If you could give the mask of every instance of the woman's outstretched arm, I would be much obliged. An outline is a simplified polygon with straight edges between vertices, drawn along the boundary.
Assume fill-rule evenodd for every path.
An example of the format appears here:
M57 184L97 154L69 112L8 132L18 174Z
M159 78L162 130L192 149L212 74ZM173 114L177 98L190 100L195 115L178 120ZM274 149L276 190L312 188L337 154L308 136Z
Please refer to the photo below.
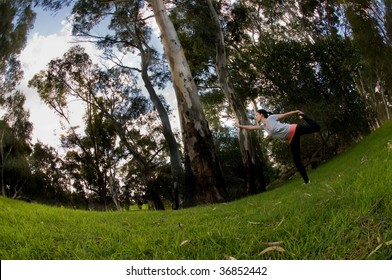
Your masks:
M238 128L241 128L249 130L262 130L261 126L249 125L243 125L238 124L234 125Z
M297 115L303 114L303 112L299 110L294 110L296 111L285 112L287 113L278 114L278 120L279 120L283 119L292 115L299 114Z

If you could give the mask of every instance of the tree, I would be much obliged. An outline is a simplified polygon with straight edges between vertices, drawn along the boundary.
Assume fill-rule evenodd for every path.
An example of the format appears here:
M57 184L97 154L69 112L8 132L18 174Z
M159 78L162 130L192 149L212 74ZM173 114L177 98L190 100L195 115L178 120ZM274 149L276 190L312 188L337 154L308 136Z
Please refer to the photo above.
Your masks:
M5 101L5 107L6 111L3 118L10 125L13 130L14 135L19 139L28 143L31 141L31 136L33 129L33 124L29 121L30 113L24 109L26 98L22 92L18 91L14 91L12 95L8 96Z
M215 114L213 123L217 123L215 130L221 130L220 125L224 123L219 117L223 117L225 110L221 108L230 107L227 111L233 114L236 121L242 123L249 122L245 108L242 100L236 91L232 82L231 75L237 75L234 71L230 72L231 66L229 62L226 50L230 46L226 46L225 37L228 20L229 16L227 14L230 9L229 5L224 1L220 1L219 4L215 1L203 0L201 1L178 1L178 5L174 8L171 17L178 29L179 36L185 50L188 60L196 78L195 79L199 87L204 88L202 92L202 98L205 111L211 109ZM241 156L244 166L244 174L241 176L245 178L245 192L250 193L256 193L265 190L266 185L262 170L262 165L259 158L255 152L255 147L251 135L248 131L242 130L238 135L240 139L239 144L241 152ZM222 92L225 98L220 98L218 90Z
M100 138L107 134L106 128L102 131L94 120L102 119L102 123L110 124L110 129L115 131L128 156L132 156L142 174L142 179L147 190L151 189L154 175L153 170L155 166L154 159L157 154L154 150L144 149L143 139L137 130L144 128L140 124L136 124L135 120L150 112L152 108L144 97L140 95L140 91L132 74L127 69L121 68L102 70L96 65L92 63L88 55L79 47L74 47L65 54L62 59L55 59L50 62L47 70L38 74L29 82L30 86L36 87L42 99L68 123L71 130L70 136L72 145L77 145L83 152L83 160L90 166L95 163L92 170L86 170L87 174L94 174L89 182L94 182L95 186L100 186L106 175L100 173L109 168L100 164L100 158L104 159L107 152L115 149L114 135L106 138L111 139L106 145ZM72 97L82 100L87 105L86 120L86 138L80 137L71 123L66 109L68 101ZM150 198L155 202L157 209L162 210L163 204L157 200L160 196L155 196ZM144 125L154 127L154 122L144 122ZM100 198L104 198L105 188L100 188L102 193ZM82 158L76 154L72 154L73 158Z
M67 153L65 157L65 164L74 166L73 175L77 174L78 179L86 182L86 188L85 193L89 193L93 196L96 195L99 200L99 204L103 206L107 212L109 204L108 198L110 197L115 205L117 210L121 209L118 197L119 189L119 179L116 175L119 163L123 158L124 151L116 145L116 136L114 126L111 120L105 118L102 112L98 112L96 108L87 103L86 118L85 136L78 135L71 127L70 133L62 138L62 145L67 148Z
M62 204L71 205L72 201L72 191L71 193L69 178L64 169L63 162L58 153L54 148L39 142L34 144L32 153L29 157L29 162L31 169L31 177L28 182L28 188L25 188L24 192L27 197L32 200L50 204Z
M0 10L2 17L0 25L0 105L5 111L2 118L1 141L1 165L2 195L7 195L14 198L21 195L26 182L29 176L30 169L27 162L27 157L30 152L29 142L31 137L32 125L28 120L29 114L23 108L25 100L23 93L15 89L23 75L18 56L24 47L26 43L27 34L33 24L35 18L35 14L32 10L30 1L16 0L18 1L0 1Z
M139 168L137 162L134 158L130 158L124 167L122 172L124 175L124 184L122 194L124 198L129 197L132 202L140 206L144 204L148 203L150 208L158 209L165 209L165 205L167 201L173 201L173 196L171 182L170 161L168 161L168 155L165 151L167 150L166 146L167 144L166 140L162 135L162 128L157 118L157 112L153 111L142 115L138 118L134 120L134 127L143 127L143 133L137 130L131 130L132 136L138 143L142 154L149 155L148 160L151 166L151 172L147 182L143 173L143 169Z
M23 197L23 190L30 176L30 168L27 160L27 156L30 152L30 148L26 143L15 136L11 127L4 120L0 120L0 169L1 173L0 175L2 190L2 195L7 197L14 198Z
M227 67L227 60L225 48L224 36L220 24L220 20L211 0L207 0L207 2L213 23L215 33L216 55L215 65L221 88L225 95L235 116L236 122L242 124L249 123L245 108L242 102L235 92ZM248 130L240 130L238 134L242 160L246 174L246 189L248 194L254 194L266 190L266 185L262 170L262 165L258 156L257 156L255 147L252 139L251 134Z
M31 1L15 0L17 1L0 1L0 12L2 15L2 19L0 23L0 101L0 105L4 104L6 95L12 92L23 74L18 60L18 56L23 49L26 43L27 34L30 28L32 28L35 18L35 14L32 10L31 5Z
M392 73L390 67L392 55L391 32L391 17L392 5L391 1L360 0L362 1L345 1L344 4L346 8L346 16L352 28L353 41L355 45L359 50L362 58L363 68L358 71L358 75L356 80L358 89L367 101L368 104L377 115L376 123L383 122L390 119L390 109L387 105L391 98L392 84L390 77Z
M168 111L165 107L160 97L155 90L154 85L157 84L164 87L167 74L158 67L163 64L158 57L158 52L153 49L149 44L151 30L146 23L147 18L143 18L143 1L130 1L126 3L119 2L112 5L97 3L93 4L85 1L76 3L73 13L75 15L74 30L74 34L83 38L88 38L94 40L98 46L104 50L106 58L110 59L118 67L125 68L133 72L140 73L146 89L162 123L163 133L169 150L173 183L173 209L179 209L179 190L183 190L183 172L180 149L171 127ZM109 30L113 30L115 34L109 34L103 37L99 37L89 34L90 30L107 16L111 19ZM140 58L140 68L127 66L115 53L116 48L124 55L138 51ZM96 20L88 20L85 18L93 18Z
M185 204L191 205L195 203L206 202L215 202L224 201L227 192L219 163L214 146L211 132L210 131L204 114L196 85L194 81L187 61L176 31L171 21L161 0L149 0L151 5L158 25L161 32L161 37L166 55L171 71L175 92L177 96L178 108L180 117L185 153L186 179L188 191Z

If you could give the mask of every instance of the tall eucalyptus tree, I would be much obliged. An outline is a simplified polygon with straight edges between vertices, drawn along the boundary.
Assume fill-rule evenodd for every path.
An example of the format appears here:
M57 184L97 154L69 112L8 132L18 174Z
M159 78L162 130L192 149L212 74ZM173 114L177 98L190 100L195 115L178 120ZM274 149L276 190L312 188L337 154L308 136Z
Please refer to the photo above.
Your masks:
M162 0L150 0L156 21L161 32L161 37L164 48L169 64L178 105L185 151L185 155L187 192L186 204L191 204L199 202L215 202L224 201L227 191L214 145L211 132L205 117L197 88L175 28L167 13L166 9Z
M212 25L215 32L215 40L216 50L215 67L221 88L235 116L236 122L243 124L249 123L246 110L241 99L236 93L228 71L228 66L224 36L220 22L221 21L217 13L212 0L206 0L209 8L209 13L211 16ZM246 189L247 193L252 194L265 191L266 187L265 179L263 175L262 165L258 156L252 139L251 134L248 130L239 130L239 141L243 164L244 166L246 182Z

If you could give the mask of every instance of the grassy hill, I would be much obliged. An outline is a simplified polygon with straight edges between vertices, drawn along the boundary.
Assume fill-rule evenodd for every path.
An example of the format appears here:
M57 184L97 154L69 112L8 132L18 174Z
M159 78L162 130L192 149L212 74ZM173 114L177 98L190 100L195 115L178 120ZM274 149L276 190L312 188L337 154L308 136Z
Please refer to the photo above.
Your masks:
M348 152L310 172L311 184L303 185L300 179L293 179L277 189L230 203L202 206L184 210L159 212L147 211L101 213L57 208L11 200L0 197L0 259L7 259L231 259L392 259L392 122L378 130Z

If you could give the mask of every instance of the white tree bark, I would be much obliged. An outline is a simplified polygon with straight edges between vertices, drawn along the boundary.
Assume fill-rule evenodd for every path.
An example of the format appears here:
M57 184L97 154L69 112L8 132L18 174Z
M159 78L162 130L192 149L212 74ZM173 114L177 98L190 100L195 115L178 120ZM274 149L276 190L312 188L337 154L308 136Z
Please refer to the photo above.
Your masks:
M244 124L249 124L245 108L236 94L227 69L227 61L225 49L224 38L221 28L219 18L213 5L212 0L207 0L207 1L211 15L216 27L216 48L217 46L216 55L216 70L222 90L225 95L228 102L235 115L237 123ZM245 174L246 182L246 189L247 193L253 194L265 191L266 187L265 180L263 174L259 157L258 157L252 140L250 131L243 129L239 131L239 142Z
M223 201L226 193L224 181L213 143L212 136L210 131L204 114L196 85L194 81L176 31L173 24L167 14L162 0L149 0L151 5L158 25L161 32L161 37L164 48L169 64L173 81L173 85L177 96L178 108L180 119L185 151L186 185L187 189L186 191L185 204L190 204L208 202L216 202Z

